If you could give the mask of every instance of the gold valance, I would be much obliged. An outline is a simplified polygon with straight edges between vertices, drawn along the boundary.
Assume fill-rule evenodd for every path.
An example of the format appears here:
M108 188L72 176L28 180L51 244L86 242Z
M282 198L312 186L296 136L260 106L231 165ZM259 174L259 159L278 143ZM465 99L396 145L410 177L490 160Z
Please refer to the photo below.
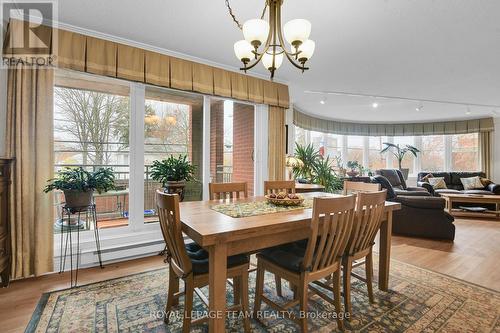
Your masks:
M487 118L457 121L419 123L401 124L374 124L346 122L324 119L308 115L294 108L293 115L293 124L307 130L343 135L376 136L404 136L437 135L462 134L470 133L489 132L494 130L493 118Z
M58 50L56 61L56 67L69 69L145 83L187 91L192 91L259 103L264 103L272 106L289 107L289 94L287 85L260 79L243 74L222 69L130 46L61 29L56 30L45 26L37 30L51 34L55 38L57 31L57 42ZM11 20L6 35L6 40L15 39L22 31L22 21ZM6 51L6 55L14 56L14 52Z

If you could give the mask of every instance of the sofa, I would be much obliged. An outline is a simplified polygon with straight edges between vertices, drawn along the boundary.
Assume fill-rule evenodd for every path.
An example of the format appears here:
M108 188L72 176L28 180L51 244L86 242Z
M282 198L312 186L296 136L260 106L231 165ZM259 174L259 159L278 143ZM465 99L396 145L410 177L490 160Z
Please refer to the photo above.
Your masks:
M380 184L382 188L387 190L387 201L398 202L401 204L401 210L397 210L393 212L393 221L392 230L393 234L414 237L418 237L453 241L455 236L454 218L444 210L445 206L445 201L443 198L430 196L412 196L398 195L387 178L381 175L377 175L371 178L372 182Z
M483 188L470 190L465 190L460 179L463 178L468 178L478 176L482 178L486 177L485 172L419 172L417 178L417 186L425 189L434 196L438 196L442 193L474 194L491 195L493 194L500 195L500 184L491 183ZM446 184L447 189L436 189L423 178L430 174L434 177L443 177Z
M379 169L375 171L375 174L385 177L390 183L394 191L397 195L412 196L431 196L431 193L424 187L408 187L401 171L397 169Z

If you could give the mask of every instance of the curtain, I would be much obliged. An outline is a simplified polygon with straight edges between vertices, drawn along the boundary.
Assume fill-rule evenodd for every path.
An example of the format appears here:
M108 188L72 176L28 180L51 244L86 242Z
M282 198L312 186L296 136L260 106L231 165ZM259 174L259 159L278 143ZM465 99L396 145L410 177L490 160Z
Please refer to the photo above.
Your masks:
M487 178L489 178L493 175L491 174L492 168L492 149L491 132L483 132L479 134L480 161L481 159L481 170L485 173Z
M437 135L462 134L470 133L489 132L494 130L493 118L487 118L457 121L419 123L401 124L380 124L354 123L325 119L319 118L306 114L294 107L293 114L293 124L307 130L343 135L380 136L404 136Z
M11 272L12 278L21 278L53 271L53 195L42 192L47 180L53 177L53 69L24 69L20 67L8 70L7 113L7 156L14 158L10 191L11 199L9 205L9 225L11 238L12 260Z
M268 180L284 180L285 170L285 146L286 142L285 137L285 109L281 107L269 106L268 118L269 134L268 141L269 139L268 156Z

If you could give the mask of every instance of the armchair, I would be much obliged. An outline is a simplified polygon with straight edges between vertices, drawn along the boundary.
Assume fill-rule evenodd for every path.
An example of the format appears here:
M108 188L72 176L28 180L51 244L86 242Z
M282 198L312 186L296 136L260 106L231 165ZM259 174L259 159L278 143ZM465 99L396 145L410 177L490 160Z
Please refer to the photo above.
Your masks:
M387 178L377 174L377 176L372 177L372 182L379 183L383 189L387 189L387 200L401 203L402 209L393 213L393 233L401 235L408 236L438 239L454 240L455 234L454 218L444 210L445 206L445 200L439 197L425 196L412 196L398 195Z
M398 195L411 196L430 196L432 192L425 187L408 187L400 170L394 169L380 169L375 171L376 175L379 175L385 177L393 188L395 193ZM432 185L431 188L432 191Z

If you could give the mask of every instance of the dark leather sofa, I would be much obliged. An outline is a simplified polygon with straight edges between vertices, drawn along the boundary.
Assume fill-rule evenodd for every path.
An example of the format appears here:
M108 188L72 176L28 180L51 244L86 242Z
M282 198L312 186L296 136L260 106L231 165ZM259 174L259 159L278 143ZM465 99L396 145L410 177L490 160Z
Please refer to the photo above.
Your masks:
M384 177L389 181L392 186L394 191L397 195L412 196L429 196L432 194L424 187L408 187L401 171L397 169L380 169L375 171L375 175L380 175Z
M392 229L394 234L416 237L430 238L435 239L454 240L455 234L454 218L444 210L445 206L445 201L443 198L430 196L412 196L398 195L394 190L390 182L383 176L377 175L371 178L372 182L381 184L382 188L387 190L387 200L401 203L401 210L394 211L393 216L393 224Z
M439 196L440 193L452 193L475 194L491 195L494 194L500 195L500 184L492 183L481 189L465 190L461 182L460 178L466 178L478 176L484 178L485 178L485 173L481 172L419 172L417 178L417 186L424 188L430 193L435 196ZM422 179L427 175L431 174L435 177L443 177L447 187L447 189L435 189L427 182Z

